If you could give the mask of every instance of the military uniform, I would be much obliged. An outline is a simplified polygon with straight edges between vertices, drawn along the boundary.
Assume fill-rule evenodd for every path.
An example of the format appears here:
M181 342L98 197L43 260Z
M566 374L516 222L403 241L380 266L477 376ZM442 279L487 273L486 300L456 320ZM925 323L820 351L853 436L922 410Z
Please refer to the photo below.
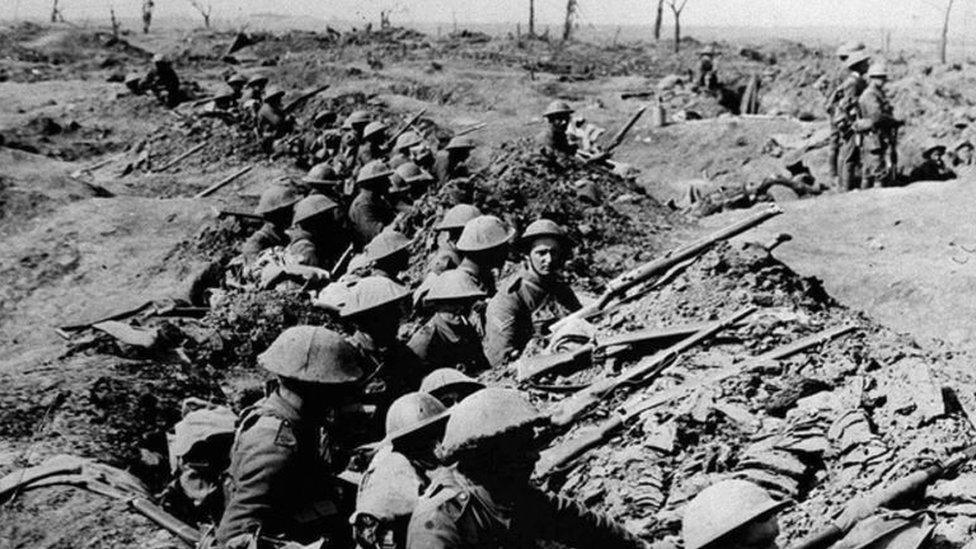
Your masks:
M401 165L410 162L410 158L405 154L401 152L397 152L391 156L387 163L391 169L395 169Z
M893 116L893 109L883 89L876 86L868 86L860 96L858 102L861 118L861 122L867 131L863 137L863 149L866 154L864 162L864 172L861 187L879 186L893 177L897 170L897 165L889 165L888 156L896 145L893 137L896 130L896 121Z
M839 177L839 154L842 141L842 137L839 124L843 115L840 108L841 100L844 96L844 86L847 80L848 71L842 71L835 76L829 84L829 94L825 102L824 107L827 114L831 129L830 142L829 168L831 177Z
M438 183L442 185L454 179L458 178L467 177L469 173L467 168L463 162L453 166L452 167L448 150L437 151L432 168L432 174L436 179Z
M408 528L407 549L512 548L535 547L537 540L549 540L573 547L598 547L602 549L633 548L644 547L644 543L603 516L591 512L572 501L527 487L511 501L496 501L485 488L477 485L452 468L437 475L416 506Z
M263 103L258 111L257 118L259 130L265 134L275 137L280 137L288 132L291 126L290 121L281 109L267 103Z
M861 149L853 126L858 116L858 100L868 85L860 74L852 72L843 83L840 95L833 119L840 141L839 150L838 169L840 180L840 188L846 190L853 190L856 186L862 161L861 156Z
M373 432L365 433L367 440L374 440L383 434L383 419L391 403L404 394L418 390L423 379L430 371L410 348L398 340L387 348L379 348L369 336L358 331L347 339L361 354L367 367L363 403L376 406L374 418L368 430Z
M351 204L348 215L356 239L359 245L364 246L382 231L384 227L391 223L395 216L394 210L387 200L373 191L362 188Z
M277 246L284 246L288 244L289 240L287 233L281 232L271 223L266 223L249 237L242 246L242 254L248 257L254 257L263 250Z
M469 374L476 373L488 369L489 365L484 353L479 335L475 327L468 318L459 315L442 312L437 312L409 339L408 346L425 364L427 369L431 371L441 368L454 368Z
M461 259L455 247L449 243L442 243L434 252L429 260L426 272L429 274L439 275L445 271L456 268L460 264Z
M158 97L171 107L180 103L182 93L179 79L175 71L169 63L158 63L148 73L145 80L145 87L150 90Z
M535 141L537 146L541 148L544 152L557 152L569 155L574 155L577 151L577 146L570 142L566 133L554 131L552 128L548 128L536 136Z
M501 366L513 352L521 352L535 333L533 314L545 305L551 302L571 311L579 309L581 305L573 290L566 284L560 281L543 281L529 266L523 266L522 270L506 280L498 293L489 300L486 312L484 344L484 351L490 363L494 366Z
M257 533L264 537L308 543L325 536L338 546L348 541L349 535L345 519L351 510L348 506L348 497L330 480L334 472L332 450L322 442L328 440L328 434L318 425L307 422L279 394L272 394L244 412L235 438L230 469L230 490L229 503L216 533L217 542L232 549L247 547Z
M291 242L286 249L287 257L292 264L303 265L328 269L337 261L339 256L349 245L348 238L338 230L332 232L327 236L332 240L327 242L317 241L313 233L298 227L294 227L287 232Z
M957 174L943 163L930 159L926 159L911 169L908 176L909 182L926 181L944 181L957 178Z

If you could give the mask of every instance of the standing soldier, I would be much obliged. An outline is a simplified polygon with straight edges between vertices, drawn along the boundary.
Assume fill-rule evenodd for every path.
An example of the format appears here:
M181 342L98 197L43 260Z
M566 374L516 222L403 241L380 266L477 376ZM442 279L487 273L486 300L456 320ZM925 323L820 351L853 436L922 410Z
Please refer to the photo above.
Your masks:
M335 429L330 420L336 410L356 397L363 373L356 350L338 334L322 327L298 326L286 329L258 359L259 364L277 377L278 385L274 391L243 413L237 430L231 457L229 503L216 532L216 540L221 548L240 549L265 546L265 539L306 543L325 537L329 547L345 547L350 541L345 497L331 480L344 464L337 461Z
M471 152L475 147L474 141L465 135L451 139L444 150L437 152L434 158L432 175L436 177L439 184L443 185L454 179L466 177L470 174L466 164Z
M387 198L387 193L389 189L391 171L383 161L375 160L362 167L357 176L356 183L360 190L350 205L348 217L352 225L356 242L360 246L364 246L380 233L383 229L393 221L395 213Z
M862 157L861 139L855 127L859 114L859 98L867 87L863 74L867 71L870 61L870 56L863 50L850 53L847 62L850 73L842 85L842 91L838 104L835 108L834 123L841 140L839 155L840 189L847 191L857 188L859 175L862 165Z
M548 125L546 129L536 137L536 143L543 151L551 153L556 152L572 155L576 153L577 147L570 142L567 135L567 131L571 117L574 111L565 101L557 100L549 104L543 115Z
M290 241L287 232L293 222L293 206L303 198L298 187L282 182L274 184L262 194L258 205L254 213L264 219L264 225L248 238L242 246L242 254L249 259L258 255L262 250L277 246L285 246Z
M488 388L472 395L453 408L439 452L442 461L450 466L437 472L431 485L420 498L409 523L406 548L411 549L452 549L486 547L534 547L538 540L550 540L570 547L597 547L604 549L641 548L646 544L606 517L594 513L567 499L545 493L531 486L529 480L539 456L534 435L535 428L544 423L544 417L517 390Z
M831 130L829 164L830 176L835 179L839 177L839 169L838 165L839 155L842 139L838 124L846 115L840 107L845 94L845 83L849 72L847 61L852 53L864 50L864 45L860 43L845 43L838 48L836 54L843 68L833 79L829 84L827 99L825 105Z
M893 117L893 109L888 99L885 88L888 76L885 62L877 62L870 67L867 74L869 81L868 87L862 93L858 102L861 117L858 121L858 131L862 131L863 149L866 154L864 165L861 188L865 189L877 186L893 185L898 169L897 146L897 132L902 123Z
M712 44L699 53L699 62L696 74L696 78L695 82L698 89L708 92L712 92L718 90L718 83L717 74L714 65L714 58L717 52Z
M500 366L520 354L536 332L533 314L548 305L557 305L569 312L579 309L581 305L571 287L561 280L561 271L569 252L568 238L563 228L548 219L541 219L529 225L519 243L526 254L521 270L505 281L497 294L489 300L486 312L484 344L485 353L492 366Z

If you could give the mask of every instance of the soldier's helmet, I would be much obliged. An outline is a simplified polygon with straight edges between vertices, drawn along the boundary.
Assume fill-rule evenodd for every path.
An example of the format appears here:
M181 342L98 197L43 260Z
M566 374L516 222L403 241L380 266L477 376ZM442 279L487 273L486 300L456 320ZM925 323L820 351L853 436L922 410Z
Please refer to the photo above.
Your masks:
M286 329L258 358L258 362L264 369L281 377L305 382L323 384L344 384L359 381L363 374L358 351L339 334L323 327L305 326L297 326Z
M946 150L947 150L946 146L942 144L935 141L928 141L923 145L922 152L922 157L926 158L930 157L933 153L945 154Z
M305 176L301 180L306 183L317 184L338 184L342 182L341 176L337 174L331 164L327 162L322 162L311 167Z
M365 125L369 123L370 119L369 113L363 110L358 110L352 112L344 121L342 125L342 129L351 129L357 125Z
M508 229L498 216L482 215L466 223L456 245L458 250L464 252L476 252L490 250L508 244L514 235L514 230Z
M867 75L870 78L887 78L888 76L887 66L885 62L883 61L878 61L872 64L868 70Z
M367 183L379 182L384 179L388 180L392 173L387 164L381 160L372 160L363 166L358 173L356 183L360 185Z
M413 162L404 162L397 167L394 171L404 182L410 185L417 183L426 183L433 182L434 180L433 176L429 173L421 168Z
M764 519L788 505L788 503L774 501L764 489L751 482L733 479L719 482L703 490L688 503L684 510L682 520L682 534L685 549L701 549L719 540L724 536L757 519Z
M463 229L468 222L482 215L481 211L475 206L468 204L457 204L448 210L441 221L435 226L435 230L440 231L458 229Z
M239 73L232 73L226 80L226 84L233 86L234 85L243 85L247 82L244 76Z
M474 140L467 136L459 136L451 139L445 147L446 150L470 150L476 147Z
M400 303L407 299L411 294L409 289L385 277L377 276L368 276L358 281L353 287L340 313L341 317L347 318L364 314L388 305L392 305Z
M134 72L133 73L129 73L125 76L124 83L129 86L135 85L135 84L139 83L142 78L142 74Z
M414 467L404 455L385 448L374 456L360 482L356 500L356 510L350 518L350 523L355 524L361 515L365 514L381 521L390 522L411 515L422 491L422 483Z
M416 132L408 130L399 136L396 141L394 148L394 150L401 150L407 148L407 149L422 143L422 137Z
M456 390L466 391L470 394L485 387L485 385L454 368L440 368L427 375L421 382L420 391L427 393L437 398L444 393Z
M312 120L313 126L318 127L334 123L337 119L337 115L335 111L327 110L321 110L315 114Z
M187 414L175 425L169 445L169 450L174 466L196 446L202 443L213 442L229 449L231 443L234 436L237 417L228 407L217 407L212 409L195 410Z
M432 395L422 392L412 392L404 395L393 402L387 412L385 420L385 443L396 443L410 436L417 435L422 432L429 433L435 432L442 428L448 417L447 408Z
M407 251L411 243L410 239L398 231L390 229L385 229L378 234L364 247L364 252L367 260L374 262L388 258L400 252Z
M261 216L269 214L276 211L291 207L297 203L302 199L302 194L299 188L293 185L284 183L275 183L262 193L255 214Z
M477 448L481 444L497 437L515 433L523 429L533 427L544 423L546 419L518 390L499 388L486 388L473 394L455 406L448 421L440 449L440 456L445 460L451 460L459 451Z
M486 293L464 272L454 269L443 271L434 279L428 292L424 297L425 302L474 300L486 297Z
M323 195L313 194L301 200L295 205L293 217L293 223L298 223L313 217L338 208L338 204Z
M870 548L881 549L917 549L925 543L931 535L935 527L935 523L927 519L924 514L907 515L886 513L881 515L876 515L858 522L842 539L832 546L833 549L866 549Z
M871 57L867 51L863 50L850 52L846 61L846 65L848 68L853 70L855 67L864 63L870 61Z
M270 79L266 75L260 74L255 74L247 81L246 85L249 87L258 87L266 85Z
M367 124L364 129L362 134L364 139L368 139L375 135L377 135L386 130L389 127L381 121L372 121Z
M559 240L566 244L568 243L568 236L564 228L549 219L539 219L529 225L519 240L520 245L524 247L530 245L535 239L547 237Z
M169 58L165 55L161 53L155 53L152 58L152 62L157 65L167 64L171 63L170 62Z
M567 102L560 100L555 100L549 104L543 114L543 116L547 118L562 115L567 116L571 115L574 111Z
M277 86L271 85L266 89L263 97L266 102L275 99L282 99L285 94L284 90Z

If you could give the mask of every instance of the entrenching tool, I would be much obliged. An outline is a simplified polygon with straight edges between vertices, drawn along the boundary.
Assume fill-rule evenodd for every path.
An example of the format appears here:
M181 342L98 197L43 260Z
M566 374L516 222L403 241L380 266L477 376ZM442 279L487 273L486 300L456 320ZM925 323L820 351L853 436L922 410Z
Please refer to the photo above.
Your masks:
M534 474L542 477L563 466L595 446L628 422L649 410L669 403L702 388L716 385L722 381L762 364L783 359L813 347L819 346L848 333L854 330L855 326L848 325L818 333L724 369L703 379L684 384L649 396L641 394L635 395L615 410L610 419L577 437L542 452Z
M549 413L552 425L564 427L574 421L593 405L612 393L622 385L647 381L659 374L683 352L709 338L727 327L740 321L756 311L757 307L747 307L721 320L709 324L703 329L684 339L675 345L641 361L632 367L613 377L601 377L590 385L556 404Z

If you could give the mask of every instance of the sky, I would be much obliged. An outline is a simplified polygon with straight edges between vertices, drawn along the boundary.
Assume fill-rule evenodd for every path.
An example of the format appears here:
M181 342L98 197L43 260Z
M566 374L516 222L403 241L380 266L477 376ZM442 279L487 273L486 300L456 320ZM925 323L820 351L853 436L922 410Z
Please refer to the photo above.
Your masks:
M686 26L794 27L920 28L939 28L946 0L688 0L681 22ZM240 20L256 12L320 18L326 20L377 21L380 9L394 8L393 22L458 23L514 23L527 20L529 0L198 0L213 5L214 19ZM585 25L651 25L655 0L579 0L581 21ZM84 20L106 17L111 5L121 17L137 17L142 0L58 0L67 19ZM0 19L45 17L50 11L51 0L0 0ZM535 0L538 25L558 25L562 20L566 0ZM956 2L951 21L955 32L976 27L976 9L973 2ZM195 16L189 0L155 0L157 16ZM666 7L665 23L670 24L670 14Z

